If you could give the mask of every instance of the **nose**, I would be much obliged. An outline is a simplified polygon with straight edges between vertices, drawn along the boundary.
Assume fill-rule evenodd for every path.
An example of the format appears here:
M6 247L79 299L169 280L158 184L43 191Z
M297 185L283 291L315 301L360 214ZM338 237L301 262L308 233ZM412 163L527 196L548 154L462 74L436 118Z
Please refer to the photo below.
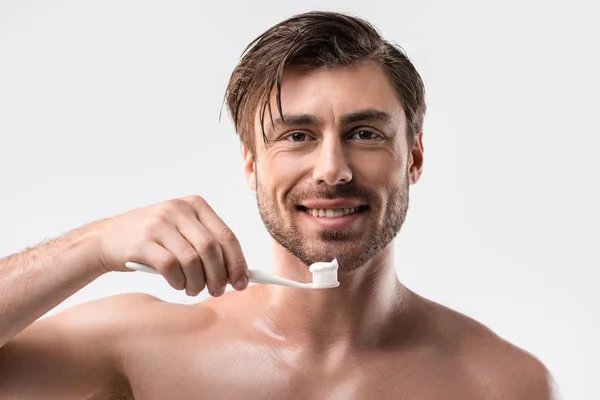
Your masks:
M352 171L340 139L331 139L323 141L317 150L316 158L313 170L313 178L316 183L320 184L324 183L332 186L347 183L352 180Z

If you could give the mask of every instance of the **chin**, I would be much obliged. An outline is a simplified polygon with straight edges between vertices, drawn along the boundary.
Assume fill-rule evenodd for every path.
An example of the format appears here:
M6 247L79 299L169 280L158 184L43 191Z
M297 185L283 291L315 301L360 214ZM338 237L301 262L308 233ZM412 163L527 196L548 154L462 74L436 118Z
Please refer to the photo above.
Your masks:
M355 242L346 242L344 243L329 241L313 247L311 248L303 249L304 257L308 265L309 265L315 262L329 262L336 258L340 267L340 272L351 270L356 268L368 261L364 259L364 255L369 251L364 248L364 242L362 245Z

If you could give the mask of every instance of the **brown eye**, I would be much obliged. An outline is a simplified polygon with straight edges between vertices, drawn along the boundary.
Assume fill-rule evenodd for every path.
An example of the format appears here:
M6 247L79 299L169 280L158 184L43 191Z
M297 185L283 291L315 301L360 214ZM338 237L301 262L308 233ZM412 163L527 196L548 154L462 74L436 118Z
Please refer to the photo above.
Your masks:
M288 141L299 142L304 141L309 139L308 135L304 133L300 132L294 132L287 136L286 138Z
M381 135L375 132L367 130L360 130L351 135L353 136L351 137L361 140L367 140L380 139Z

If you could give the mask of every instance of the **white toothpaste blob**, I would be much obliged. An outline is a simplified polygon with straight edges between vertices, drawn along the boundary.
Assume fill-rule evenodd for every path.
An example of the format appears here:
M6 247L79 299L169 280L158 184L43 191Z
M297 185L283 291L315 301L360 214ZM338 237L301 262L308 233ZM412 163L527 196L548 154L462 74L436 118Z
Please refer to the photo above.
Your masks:
M338 265L337 259L335 259L330 262L318 262L310 265L309 270L312 274L313 278L313 284L320 285L332 285L337 283L339 285L337 277Z

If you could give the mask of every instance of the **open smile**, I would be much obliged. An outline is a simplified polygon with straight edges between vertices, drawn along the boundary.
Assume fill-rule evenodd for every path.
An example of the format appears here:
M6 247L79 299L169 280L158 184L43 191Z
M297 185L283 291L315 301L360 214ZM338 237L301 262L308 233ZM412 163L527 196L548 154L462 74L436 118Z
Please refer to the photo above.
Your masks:
M357 213L361 213L365 211L369 207L365 206L362 206L346 208L310 208L303 206L297 206L298 209L307 213L314 217L319 218L337 218L346 216Z
M332 231L339 231L349 229L355 225L359 224L368 210L368 206L364 206L337 208L310 208L303 206L298 206L297 208L300 212L300 216L310 224L320 229Z

